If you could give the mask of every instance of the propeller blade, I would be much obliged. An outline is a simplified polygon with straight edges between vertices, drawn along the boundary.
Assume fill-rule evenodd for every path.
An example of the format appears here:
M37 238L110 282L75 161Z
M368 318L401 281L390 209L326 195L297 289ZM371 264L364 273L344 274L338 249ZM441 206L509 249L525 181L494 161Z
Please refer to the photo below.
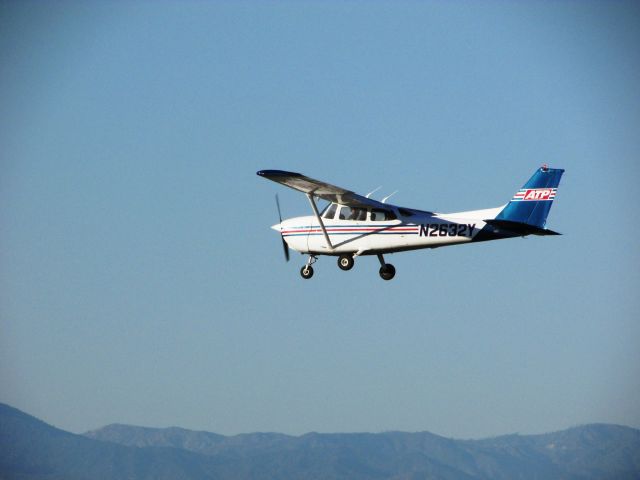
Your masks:
M284 255L287 262L290 260L290 254L288 245L285 240L281 232L282 245L283 244ZM282 223L282 217L278 194L275 195L276 202L279 218L280 223Z

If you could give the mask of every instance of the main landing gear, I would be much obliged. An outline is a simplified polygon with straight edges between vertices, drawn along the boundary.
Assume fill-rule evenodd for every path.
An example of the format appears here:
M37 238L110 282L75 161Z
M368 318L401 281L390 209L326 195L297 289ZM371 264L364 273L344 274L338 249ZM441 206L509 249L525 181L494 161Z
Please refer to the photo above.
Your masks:
M396 271L393 265L385 262L382 254L377 255L381 265L379 272L381 278L387 281L394 278ZM337 263L340 269L345 271L350 270L353 268L355 261L355 255L351 254L343 254L339 256ZM309 279L313 276L314 271L311 265L317 261L317 255L309 255L309 258L306 264L301 268L300 273L304 279Z
M378 254L377 256L381 264L381 267L379 271L379 274L382 279L387 281L393 279L395 275L395 267L391 264L385 263L384 259L382 254Z
M347 254L342 254L338 259L338 264L339 268L345 271L347 271L353 268L355 262L354 259L353 255Z

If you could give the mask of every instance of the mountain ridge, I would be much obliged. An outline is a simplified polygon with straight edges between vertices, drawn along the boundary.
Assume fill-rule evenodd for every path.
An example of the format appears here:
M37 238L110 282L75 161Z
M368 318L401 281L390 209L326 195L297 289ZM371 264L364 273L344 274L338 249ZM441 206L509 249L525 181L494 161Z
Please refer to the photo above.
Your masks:
M533 435L512 434L476 440L455 440L427 432L344 433L325 434L312 432L298 436L267 432L226 436L210 432L190 430L178 427L158 428L113 424L79 435L61 430L12 407L0 403L0 479L100 479L109 480L118 478L141 479L281 479L292 478L334 480L343 479L389 479L402 480L435 479L459 480L482 479L568 479L572 480L611 479L640 479L640 430L618 425L590 424L550 433Z

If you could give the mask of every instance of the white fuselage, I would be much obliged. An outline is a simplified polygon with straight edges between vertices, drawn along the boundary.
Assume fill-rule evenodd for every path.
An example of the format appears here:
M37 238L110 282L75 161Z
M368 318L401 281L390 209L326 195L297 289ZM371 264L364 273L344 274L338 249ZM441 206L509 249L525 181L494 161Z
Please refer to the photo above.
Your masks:
M441 214L401 208L390 205L383 210L361 210L352 214L353 219L341 214L343 207L333 204L322 213L322 220L332 246L328 245L320 224L315 216L307 216L291 218L273 226L275 230L280 231L289 247L302 253L309 254L339 255L345 253L353 253L359 255L375 254L443 246L471 242L486 224L483 220L492 219L501 211L502 207L492 209L446 214Z

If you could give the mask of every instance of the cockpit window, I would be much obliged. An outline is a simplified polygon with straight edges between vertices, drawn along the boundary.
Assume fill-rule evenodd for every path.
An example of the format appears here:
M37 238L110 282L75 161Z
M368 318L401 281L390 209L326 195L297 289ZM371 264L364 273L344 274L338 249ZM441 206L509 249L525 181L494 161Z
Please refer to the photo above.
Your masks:
M371 211L371 221L384 221L393 220L397 218L394 212L390 210L382 209L375 209Z
M411 211L406 209L401 208L398 210L401 215L405 217L410 217L415 215L415 213Z
M337 208L337 204L333 203L329 205L329 206L326 210L323 216L323 218L328 219L333 219L335 215Z
M339 219L345 220L358 221L362 221L366 220L367 210L362 208L342 206L339 214Z

